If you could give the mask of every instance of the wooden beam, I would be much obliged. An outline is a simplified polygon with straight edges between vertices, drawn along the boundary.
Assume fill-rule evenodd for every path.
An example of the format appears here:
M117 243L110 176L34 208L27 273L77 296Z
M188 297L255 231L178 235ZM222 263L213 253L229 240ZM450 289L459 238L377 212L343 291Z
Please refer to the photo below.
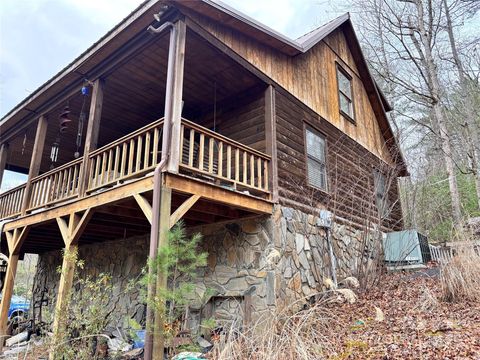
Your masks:
M107 204L111 204L125 199L143 191L150 191L153 187L153 177L147 177L111 189L98 194L91 195L75 202L49 209L40 213L29 215L9 222L4 225L4 230L9 231L26 225L37 224L53 220L59 217L63 217L69 215L73 212L80 212L90 208L94 209L95 208Z
M9 257L5 279L5 283L2 292L2 298L0 306L0 351L5 339L8 320L8 314L10 306L12 294L13 294L14 281L16 273L20 250L23 243L28 234L30 227L26 225L25 227L6 232L9 252Z
M13 248L10 252L14 254L19 254L22 246L30 230L30 226L26 226L22 228L24 229L16 229L17 231L17 236L15 240Z
M9 146L7 143L3 143L0 147L0 188L2 183L2 182L6 165L7 158L8 154Z
M57 217L56 220L62 236L64 243L67 248L71 245L76 245L79 239L93 214L93 210L91 208L87 208L81 217L77 213L73 212L69 214L69 219L68 224L62 217Z
M200 198L202 196L198 195L192 195L191 197L187 199L184 203L182 203L170 217L170 223L169 228L172 228L185 214Z
M53 327L53 337L54 345L58 344L58 342L62 341L68 314L68 305L70 298L78 251L77 245L68 244L65 248L63 259L60 281L56 304L55 307L55 311ZM49 359L54 360L57 354L54 350L49 353Z
M171 100L172 102L171 107L172 111L171 113L172 119L166 119L166 124L170 120L172 125L171 130L171 145L169 161L167 168L169 172L178 173L179 169L180 153L181 123L184 69L186 33L186 25L184 21L180 20L173 25L176 27L176 48L174 49L174 64L172 69L167 69L168 72L172 72L172 85L171 89L172 93Z
M276 203L279 197L278 190L278 177L277 154L276 122L275 101L275 88L270 84L265 91L265 131L266 149L266 153L271 156L269 167L269 187L272 194L272 201Z
M145 197L139 194L134 194L133 196L137 202L140 208L149 222L151 225L152 223L152 207L148 201Z
M65 245L68 245L69 236L69 232L68 225L66 221L60 217L59 216L56 220L62 236L63 242L64 240Z
M87 208L81 217L78 217L77 214L74 214L74 218L70 221L72 221L72 228L70 236L70 244L72 244L76 245L79 239L86 227L92 216L94 211L92 208Z
M18 254L13 254L11 253L8 260L7 270L5 278L5 283L2 292L2 297L0 307L0 352L7 334L8 314L11 302L13 292L14 284L19 256Z
M158 234L158 249L157 254L162 253L164 247L168 246L168 232L170 228L171 201L172 195L172 189L162 185L160 197L159 216L160 216ZM163 360L164 348L164 331L165 309L165 303L159 302L158 306L156 306L154 311L155 317L153 335L153 346L152 359L157 360ZM157 296L160 291L166 289L167 285L167 274L157 270L156 289Z
M22 215L25 215L30 199L31 191L31 180L35 177L39 175L41 163L48 125L48 122L46 117L42 115L38 120L36 132L32 154L30 163L29 172L23 199L22 206Z
M79 195L82 196L85 194L87 188L89 173L89 169L88 165L90 152L96 149L98 144L98 140L103 103L104 81L100 78L94 81L90 108L87 129L84 150L81 175L80 178L80 186Z
M168 173L165 177L165 185L173 190L183 193L190 194L196 194L207 200L231 206L248 211L260 214L271 214L273 210L273 205L270 201L258 198L253 196L222 188L212 184L206 183L196 179L191 178L181 175L177 175Z

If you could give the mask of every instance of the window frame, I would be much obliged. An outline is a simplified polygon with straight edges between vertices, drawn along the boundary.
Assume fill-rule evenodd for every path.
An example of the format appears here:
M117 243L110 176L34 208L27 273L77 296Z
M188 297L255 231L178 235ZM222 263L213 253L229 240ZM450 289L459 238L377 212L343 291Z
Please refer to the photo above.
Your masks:
M355 114L354 90L353 87L353 77L336 61L336 72L337 88L337 92L339 111L341 115L351 122L356 125ZM351 96L351 98L340 89L339 72L349 80ZM350 101L352 113L351 115L342 110L341 105L341 97L342 95Z
M306 121L304 121L303 124L304 151L305 165L305 174L306 184L310 187L315 189L321 192L326 195L330 194L329 193L328 168L328 145L327 138L326 134L313 125ZM309 176L308 161L311 156L310 156L308 152L307 141L307 131L309 131L323 139L324 143L324 156L325 160L323 165L325 170L325 188L318 187L317 185L310 183ZM318 158L313 160L315 160L319 162Z

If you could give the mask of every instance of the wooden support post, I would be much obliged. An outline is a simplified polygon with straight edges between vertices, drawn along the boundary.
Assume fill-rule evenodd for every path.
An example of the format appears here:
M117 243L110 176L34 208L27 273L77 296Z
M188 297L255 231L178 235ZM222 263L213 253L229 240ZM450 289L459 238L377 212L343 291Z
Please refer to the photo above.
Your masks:
M83 197L87 191L89 175L89 154L97 148L101 117L103 104L104 82L101 78L94 81L93 88L88 121L84 151L81 172L79 190L79 197Z
M275 88L270 84L265 91L265 119L266 153L271 156L269 168L269 188L272 194L272 201L278 202L278 177L277 154L276 122L275 107Z
M170 98L172 102L171 107L171 119L166 119L166 123L170 122L172 124L171 131L171 142L170 155L167 170L174 173L178 173L179 169L181 135L181 126L182 104L183 88L184 68L185 52L186 26L184 21L180 20L175 23L177 40L176 41L176 46L174 56L174 61L173 68L166 71L172 72L172 82L171 87L172 95Z
M2 183L5 168L6 166L7 157L9 148L9 146L7 143L3 143L0 147L0 188Z
M70 297L78 251L78 241L93 213L93 209L88 208L81 217L78 213L70 213L68 223L62 217L56 218L65 246L59 288L55 309L55 313L53 326L54 346L62 341L62 335L65 331L66 322L68 311L68 305ZM54 360L56 352L54 347L53 351L50 351L49 359Z
M20 250L23 243L29 231L29 227L15 229L6 233L9 252L9 257L7 269L0 307L0 352L7 334L8 316L14 285L14 281L16 273Z
M172 192L170 188L162 186L160 198L160 206L159 217L160 217L158 234L159 238L158 245L158 254L161 254L163 248L168 245L168 233L170 226L171 202ZM164 333L163 335L165 320L165 304L160 301L155 309L155 317L153 335L153 347L152 360L163 360L164 356ZM158 296L159 291L166 289L167 285L167 274L157 270L156 287L157 296Z
M22 204L22 215L25 214L29 204L31 192L31 180L39 174L45 141L48 124L47 118L42 115L38 120L34 145L30 163L30 167Z

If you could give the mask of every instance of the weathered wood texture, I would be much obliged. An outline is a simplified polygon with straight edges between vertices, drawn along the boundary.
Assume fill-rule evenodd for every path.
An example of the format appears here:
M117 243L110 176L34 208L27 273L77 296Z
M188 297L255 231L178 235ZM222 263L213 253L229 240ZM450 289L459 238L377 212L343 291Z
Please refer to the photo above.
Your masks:
M188 15L202 27L259 69L339 129L378 156L392 164L392 158L387 148L371 104L352 55L347 45L344 33L340 29L334 32L306 53L293 57L281 53L221 24L208 20L192 13ZM344 118L340 114L337 88L336 61L352 76L353 86L356 125Z
M396 182L396 175L393 168L367 150L292 96L287 95L282 92L276 92L276 111L277 145L280 203L289 206L301 208L308 212L308 207L327 208L334 212L339 219L360 228L368 224L372 225L378 222L374 191L373 170L377 169L390 176L391 182L388 199L393 208L389 216L383 223L384 228L390 230L399 229L402 224L401 212ZM327 146L327 161L328 193L324 193L306 185L306 161L304 135L305 125L310 125L325 135Z

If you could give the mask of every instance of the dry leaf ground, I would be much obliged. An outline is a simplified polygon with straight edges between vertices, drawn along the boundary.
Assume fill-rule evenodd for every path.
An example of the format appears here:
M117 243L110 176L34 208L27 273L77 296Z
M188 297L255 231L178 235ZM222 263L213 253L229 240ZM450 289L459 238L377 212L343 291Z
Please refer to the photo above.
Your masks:
M480 304L466 301L450 303L440 301L441 293L439 281L436 275L432 277L425 273L408 274L398 273L386 275L380 282L378 286L360 294L357 302L353 304L328 305L337 325L333 328L329 327L328 331L337 355L332 354L331 358L342 359L480 359ZM384 317L384 321L375 321L377 312L376 307L382 310Z

